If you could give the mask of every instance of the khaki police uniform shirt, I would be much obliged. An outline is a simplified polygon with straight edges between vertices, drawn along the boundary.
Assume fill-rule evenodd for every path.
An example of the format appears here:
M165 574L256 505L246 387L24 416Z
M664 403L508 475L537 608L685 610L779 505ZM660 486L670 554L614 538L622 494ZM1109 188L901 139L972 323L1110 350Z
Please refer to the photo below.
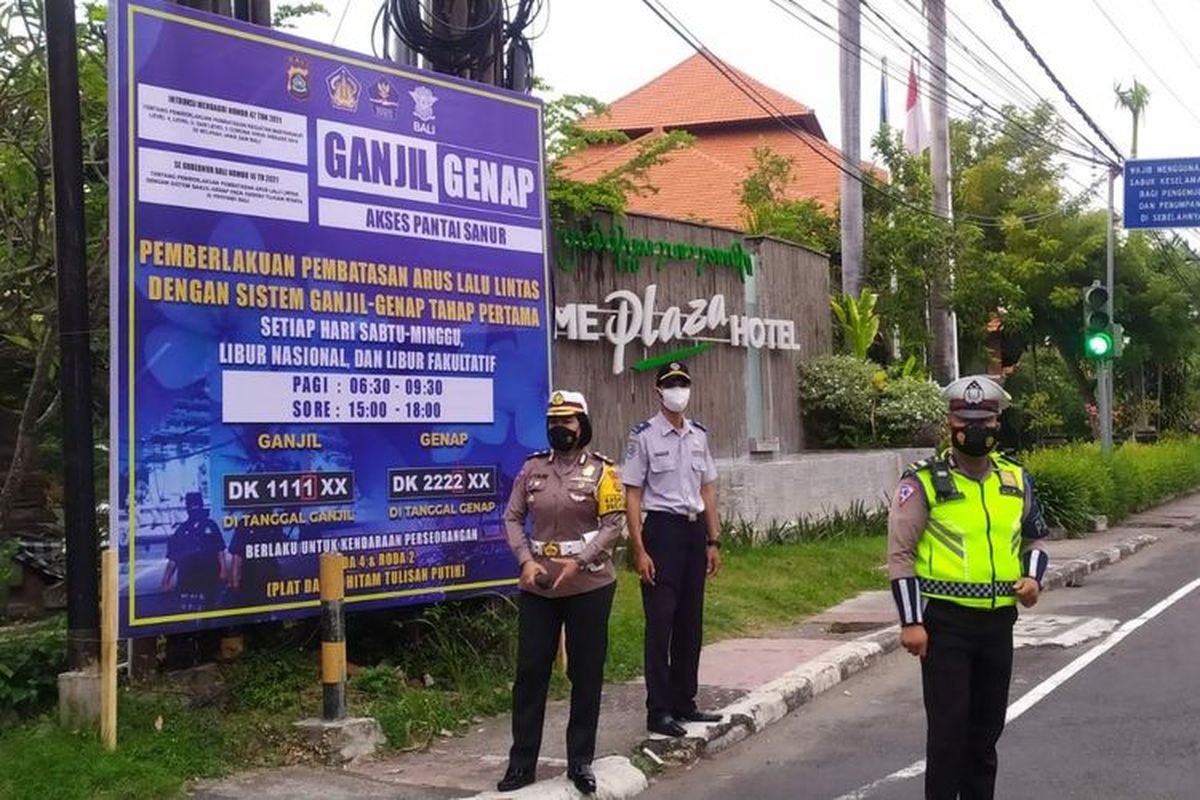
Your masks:
M596 531L596 535L575 558L583 564L600 566L594 571L583 568L556 591L537 587L526 590L545 597L569 596L601 588L616 579L612 558L612 549L624 526L624 493L617 468L604 456L586 450L570 459L553 452L536 453L528 459L515 480L504 518L507 541L519 564L535 559L546 569L552 581L558 578L563 566L544 556L534 556L525 534L526 515L532 514L532 530L529 539L541 542L579 541L584 533Z
M914 477L903 477L900 482L891 502L888 517L888 570L890 580L915 577L914 565L916 548L928 522L929 510L920 481ZM1023 554L1033 549L1042 549L1042 541L1048 532L1034 493L1032 481L1027 471L1024 475L1025 494L1022 521ZM952 455L950 461L951 467L958 473L974 480L982 479L955 467ZM994 467L990 466L983 478L989 477Z
M661 411L633 428L628 441L622 473L624 484L642 488L641 504L643 511L657 511L683 515L697 514L705 510L700 490L703 485L714 482L719 477L709 447L706 428L693 420L685 419L682 429L676 429Z

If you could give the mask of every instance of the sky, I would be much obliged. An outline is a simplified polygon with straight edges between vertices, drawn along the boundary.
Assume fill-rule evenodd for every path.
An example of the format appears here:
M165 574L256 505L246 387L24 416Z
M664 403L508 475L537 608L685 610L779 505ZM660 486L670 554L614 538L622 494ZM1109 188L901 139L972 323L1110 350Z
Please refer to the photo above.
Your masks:
M1130 154L1130 114L1115 107L1114 83L1129 84L1134 77L1151 89L1151 97L1140 133L1139 158L1200 156L1200 37L1187 34L1200 30L1199 0L1005 0L1004 5L1069 91L1124 155ZM839 45L835 44L838 0L660 0L719 58L814 109L831 143L840 143ZM587 94L611 103L694 53L639 0L546 0L546 9L533 26L535 72L556 91ZM949 43L949 75L995 105L1012 102L1026 107L1037 98L1049 99L1091 142L1099 142L1007 27L990 0L949 0L948 34L963 44ZM862 116L864 157L870 158L869 142L879 126L881 77L878 56L888 58L889 123L904 126L906 77L915 50L874 15L876 11L924 54L929 50L918 0L863 0ZM371 53L371 25L380 4L375 0L324 0L330 15L305 21L297 33L358 52ZM1102 169L1072 162L1068 190L1078 192L1104 178ZM952 83L951 116L965 116L964 104L974 102L966 90Z

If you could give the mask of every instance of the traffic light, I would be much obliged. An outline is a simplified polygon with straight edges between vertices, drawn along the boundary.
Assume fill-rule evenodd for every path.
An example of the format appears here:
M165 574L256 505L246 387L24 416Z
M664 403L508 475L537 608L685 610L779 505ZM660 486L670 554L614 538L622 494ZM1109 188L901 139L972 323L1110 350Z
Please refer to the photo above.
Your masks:
M1083 295L1084 335L1084 355L1092 360L1104 360L1112 357L1114 353L1114 341L1110 317L1108 311L1108 291L1096 280L1092 285L1084 289Z

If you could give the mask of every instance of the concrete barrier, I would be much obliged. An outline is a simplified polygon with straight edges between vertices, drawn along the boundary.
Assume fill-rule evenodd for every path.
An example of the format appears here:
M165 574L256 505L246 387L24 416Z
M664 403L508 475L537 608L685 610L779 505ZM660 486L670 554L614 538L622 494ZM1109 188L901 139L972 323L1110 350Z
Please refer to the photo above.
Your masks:
M848 509L858 502L870 510L886 504L904 467L909 463L931 456L930 448L862 451L819 451L784 456L761 462L742 459L718 461L719 502L722 518L748 522L761 530L769 527L772 522L790 522L805 517L817 518Z

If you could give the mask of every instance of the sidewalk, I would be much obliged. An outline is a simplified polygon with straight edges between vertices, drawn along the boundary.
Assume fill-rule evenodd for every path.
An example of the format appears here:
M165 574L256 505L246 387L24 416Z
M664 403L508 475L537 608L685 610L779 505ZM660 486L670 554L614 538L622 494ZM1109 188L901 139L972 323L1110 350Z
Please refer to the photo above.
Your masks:
M756 637L720 641L703 648L699 705L725 713L726 721L713 725L689 725L689 737L674 740L645 734L644 691L640 680L605 687L595 767L600 785L596 798L631 798L649 785L646 773L689 762L740 742L899 647L890 591L867 592L821 614ZM386 753L339 770L301 767L254 772L193 786L193 796L210 800L250 797L337 800L344 798L383 798L413 800L467 797L500 797L561 799L581 797L562 775L566 766L564 744L567 703L559 700L548 705L538 784L503 796L492 791L505 766L510 738L509 715L487 719L461 737L439 739L426 752ZM1051 565L1046 582L1047 590L1077 583L1089 573L1127 557L1164 537L1179 536L1200 530L1200 492L1134 516L1112 529L1086 538L1048 541Z

